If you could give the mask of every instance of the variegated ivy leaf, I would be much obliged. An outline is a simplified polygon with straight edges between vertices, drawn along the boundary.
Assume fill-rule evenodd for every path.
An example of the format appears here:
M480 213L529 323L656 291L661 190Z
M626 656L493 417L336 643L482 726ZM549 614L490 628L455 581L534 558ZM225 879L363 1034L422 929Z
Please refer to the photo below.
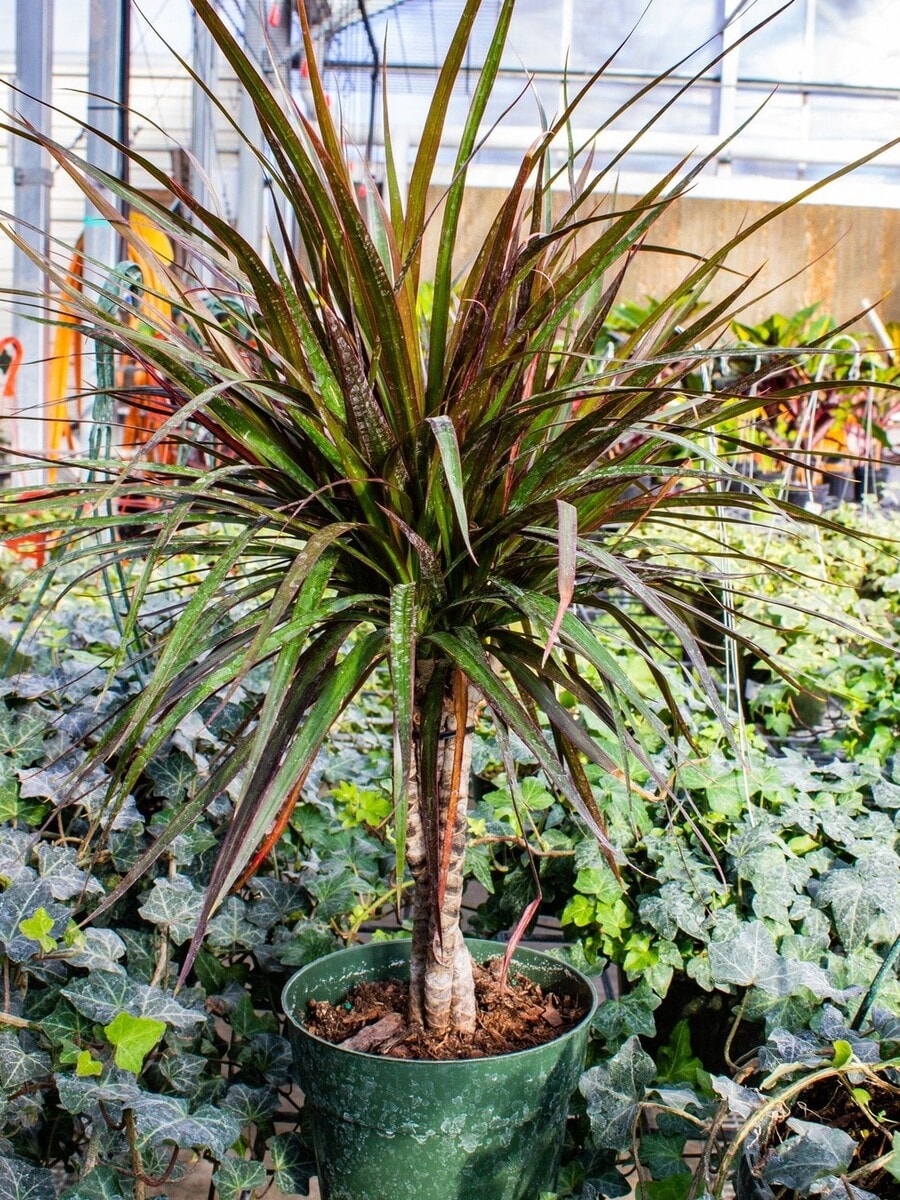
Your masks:
M194 759L181 750L173 749L167 754L153 759L147 768L146 773L154 784L154 791L157 796L176 803L181 801L191 790L198 776L198 769Z
M131 982L123 972L96 971L88 978L75 980L62 989L62 993L79 1012L90 1019L104 1025L108 1024L121 1012L154 1018L172 1026L182 1032L187 1032L205 1018L203 1012L185 1007L159 987Z
M816 1182L815 1195L822 1200L881 1200L874 1193L858 1187L850 1182L846 1177L828 1176Z
M846 951L853 951L865 942L871 925L882 910L884 896L877 882L855 868L845 867L834 867L821 882L816 892L816 902L822 906L830 906L841 942Z
M47 725L46 717L35 715L26 711L12 714L5 704L0 704L0 755L6 755L14 762L23 767L28 767L38 760L42 753Z
M762 1175L767 1183L780 1185L797 1190L803 1195L810 1195L818 1181L832 1175L840 1175L846 1172L856 1147L854 1139L841 1129L791 1118L787 1123L793 1134L770 1154L762 1170Z
M154 880L153 886L139 909L141 916L149 922L166 928L171 939L177 945L181 945L193 935L202 907L202 893L196 889L188 876L176 875L171 878L158 878Z
M306 908L301 889L296 884L268 877L258 877L250 883L252 898L247 909L247 919L253 924L267 930L286 921L295 914L299 916Z
M73 1114L99 1114L97 1105L100 1101L114 1112L120 1107L131 1107L143 1094L134 1079L126 1076L124 1072L114 1071L105 1081L57 1071L54 1078L62 1108Z
M783 1064L800 1063L810 1066L821 1064L823 1060L823 1043L805 1033L794 1033L777 1027L770 1033L766 1044L760 1051L760 1066L763 1071L770 1071Z
M101 1166L89 1172L77 1183L63 1191L59 1200L125 1200L118 1172L111 1167Z
M206 939L215 949L229 951L244 949L252 950L265 941L266 931L248 920L247 902L236 896L231 896L226 899L210 922L207 931Z
M0 1155L0 1195L5 1200L55 1200L56 1196L53 1172L33 1165L20 1159Z
M637 1037L630 1037L613 1058L588 1070L580 1080L579 1089L586 1101L593 1141L597 1148L624 1151L630 1147L633 1125L639 1111L639 1106L656 1073L654 1062L641 1047Z
M91 971L104 971L114 973L122 970L119 961L124 956L126 947L121 937L111 929L89 927L78 932L68 944L66 950L66 961L69 965Z
M718 985L754 986L778 996L790 994L790 989L787 985L788 963L777 954L772 936L762 922L754 921L742 925L734 936L709 943L708 951L713 980Z
M21 922L33 918L38 909L43 909L51 920L48 936L54 939L62 938L69 921L69 911L54 901L50 887L45 881L38 879L20 879L13 883L0 897L0 945L4 946L7 955L13 962L25 962L41 953L41 944L21 931Z
M238 1059L241 1066L253 1072L259 1077L276 1086L288 1081L293 1065L293 1056L290 1044L284 1037L270 1033L259 1033L252 1036L245 1046L241 1048Z
M176 1093L194 1096L198 1085L208 1066L208 1060L200 1055L172 1051L163 1054L157 1065L162 1076Z
M269 1139L268 1146L274 1173L274 1184L284 1195L308 1196L310 1180L317 1172L315 1159L311 1151L296 1134L281 1134Z
M679 882L671 881L663 884L656 895L644 898L639 905L639 911L642 918L655 928L662 937L669 940L674 939L680 929L692 937L705 940L704 929L706 910L693 891Z
M0 842L0 877L11 882L36 878L35 873L28 865L33 847L38 836L23 830L5 827Z
M763 1098L758 1091L742 1086L729 1077L723 1076L711 1076L711 1082L714 1092L728 1102L728 1112L742 1121L750 1117L762 1104Z
M76 979L62 989L62 993L79 1013L91 1020L103 1024L109 1024L119 1012L136 1009L138 1001L137 988L124 973L99 971L88 977Z
M28 1052L22 1048L16 1035L3 1031L0 1035L0 1086L9 1093L15 1092L27 1084L37 1082L48 1077L50 1073L50 1056L42 1051Z
M166 1143L175 1145L182 1149L208 1149L214 1158L221 1159L240 1134L240 1122L232 1112L206 1104L191 1113L184 1099L141 1092L131 1106L135 1113L140 1143L154 1145Z
M238 1084L230 1088L222 1104L222 1108L234 1113L241 1125L252 1124L256 1126L268 1126L278 1111L280 1103L277 1091L272 1087L251 1088L244 1084Z
M241 1200L256 1189L265 1185L267 1177L264 1165L257 1161L251 1161L233 1156L228 1156L223 1159L213 1177L220 1200Z
M56 846L46 842L40 842L36 848L40 876L46 881L56 899L61 901L71 899L82 894L102 894L104 890L100 882L78 867L76 851L68 847Z

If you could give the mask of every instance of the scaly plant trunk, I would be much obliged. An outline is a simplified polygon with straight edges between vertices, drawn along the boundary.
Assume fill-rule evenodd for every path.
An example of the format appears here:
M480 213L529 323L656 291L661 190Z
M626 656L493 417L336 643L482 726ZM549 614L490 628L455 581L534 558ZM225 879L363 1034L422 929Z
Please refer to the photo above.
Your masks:
M433 663L419 664L416 699L418 718L411 771L407 839L407 860L415 881L413 939L411 955L409 1021L440 1037L452 1030L472 1032L476 1025L476 1011L472 965L460 928L470 768L475 705L467 680L458 670L451 672ZM427 691L441 688L439 716L430 736L425 736L421 716Z

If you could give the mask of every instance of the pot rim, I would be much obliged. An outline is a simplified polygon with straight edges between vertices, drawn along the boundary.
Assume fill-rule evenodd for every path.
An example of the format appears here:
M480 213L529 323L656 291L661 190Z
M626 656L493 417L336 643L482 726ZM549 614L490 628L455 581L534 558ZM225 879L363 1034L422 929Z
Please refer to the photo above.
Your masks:
M293 973L283 987L281 994L282 1012L295 1031L311 1041L327 1049L385 1064L394 1064L405 1069L428 1068L464 1068L474 1063L484 1064L494 1060L505 1060L546 1052L549 1047L558 1046L585 1028L593 1019L599 1006L599 994L591 979L578 969L546 952L529 946L516 947L511 965L515 965L517 953L522 949L546 959L562 968L583 984L590 998L588 1009L579 1021L556 1037L538 1045L504 1053L467 1058L450 1059L398 1058L345 1047L314 1034L290 1011L285 1001L288 990L297 978L310 968L334 959L366 949L371 943L361 943L355 946L344 947L315 959ZM466 944L496 945L501 952L506 945L500 942L492 943L487 939L465 938ZM411 937L391 940L402 945L411 946Z

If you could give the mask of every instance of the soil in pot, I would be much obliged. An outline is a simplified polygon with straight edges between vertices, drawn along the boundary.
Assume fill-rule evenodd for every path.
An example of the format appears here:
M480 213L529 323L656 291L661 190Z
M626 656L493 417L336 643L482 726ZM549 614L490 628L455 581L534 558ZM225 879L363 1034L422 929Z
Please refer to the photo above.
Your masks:
M398 979L360 983L338 1002L310 1000L303 1023L310 1033L342 1047L402 1059L447 1060L476 1058L511 1053L545 1044L577 1025L587 1013L585 1007L572 997L544 991L539 984L519 973L511 973L504 987L501 977L503 960L497 958L473 967L479 1018L474 1034L451 1033L439 1039L422 1029L411 1029L406 1022L408 983Z

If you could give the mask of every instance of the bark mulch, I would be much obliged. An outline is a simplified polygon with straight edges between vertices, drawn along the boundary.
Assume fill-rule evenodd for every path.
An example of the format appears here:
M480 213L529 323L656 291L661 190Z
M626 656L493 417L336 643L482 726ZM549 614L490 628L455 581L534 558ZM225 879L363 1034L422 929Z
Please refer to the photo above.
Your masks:
M406 1024L408 983L395 980L368 982L355 987L340 1003L310 1000L305 1021L306 1028L315 1035L346 1048L397 1058L439 1060L476 1058L513 1052L540 1045L559 1037L582 1018L586 1010L571 998L543 992L539 985L520 974L510 974L505 990L500 983L501 958L474 967L478 1022L474 1035L453 1031L441 1039Z

